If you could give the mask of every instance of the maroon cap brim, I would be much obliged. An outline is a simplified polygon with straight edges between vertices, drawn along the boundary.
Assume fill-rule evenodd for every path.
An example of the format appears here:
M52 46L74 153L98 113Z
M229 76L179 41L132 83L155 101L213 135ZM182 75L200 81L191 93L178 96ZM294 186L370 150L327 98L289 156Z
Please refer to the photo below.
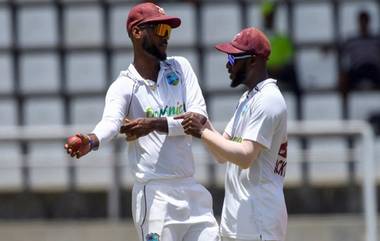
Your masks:
M143 20L138 24L147 23L164 23L169 25L173 28L176 28L180 26L181 24L181 19L177 17L169 16L164 15L164 16L155 17Z
M230 42L225 42L227 43L223 43L215 45L215 48L220 51L228 54L240 54L246 52L243 50L241 50L233 46Z

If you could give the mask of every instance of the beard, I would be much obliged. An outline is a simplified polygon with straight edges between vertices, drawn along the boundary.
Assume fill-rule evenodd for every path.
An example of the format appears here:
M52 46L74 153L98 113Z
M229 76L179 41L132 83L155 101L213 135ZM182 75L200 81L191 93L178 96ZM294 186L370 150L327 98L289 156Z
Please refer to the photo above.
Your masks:
M161 61L162 61L166 60L167 56L168 55L164 52L165 53L161 53L159 49L150 41L149 41L147 37L144 37L142 45L143 49L149 54L155 57Z
M247 74L246 76L246 71L244 69L240 69L235 75L233 79L230 80L232 80L230 85L233 89L234 88L243 83L243 82L246 78Z

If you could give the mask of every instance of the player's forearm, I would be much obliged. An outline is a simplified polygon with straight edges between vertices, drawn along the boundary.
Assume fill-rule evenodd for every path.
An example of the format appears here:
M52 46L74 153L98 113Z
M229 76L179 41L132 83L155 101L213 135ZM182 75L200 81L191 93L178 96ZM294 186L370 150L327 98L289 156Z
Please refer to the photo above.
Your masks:
M109 141L118 135L122 122L127 113L125 111L127 108L127 103L129 103L128 98L123 98L126 96L122 93L120 93L120 88L116 85L112 84L107 92L102 118L101 120L92 131L91 133L94 133L99 141L100 145L102 145L103 141Z
M209 147L207 143L206 144L208 147L208 149L211 153L213 157L217 162L222 164L227 162L228 160L226 159L222 156L216 151L214 150L210 147Z
M168 123L167 119L163 117L158 117L160 118L152 118L151 121L152 129L159 132L168 133Z
M224 157L220 155L221 154L210 147L208 148L215 160L220 163L226 163L227 161ZM214 127L210 121L208 120L206 123L206 128L210 129L213 132L218 135L220 134ZM206 145L208 146L206 141L204 140L203 140Z
M212 153L218 153L219 159L222 160L227 160L239 166L240 168L245 169L250 167L253 159L251 155L250 156L250 151L245 148L241 143L234 142L226 139L221 135L209 129L205 129L202 134L202 140L208 147Z
M103 118L90 133L94 133L96 135L98 142L99 140L99 145L102 145L103 142L105 142L109 141L116 136L119 132L121 121L120 119Z

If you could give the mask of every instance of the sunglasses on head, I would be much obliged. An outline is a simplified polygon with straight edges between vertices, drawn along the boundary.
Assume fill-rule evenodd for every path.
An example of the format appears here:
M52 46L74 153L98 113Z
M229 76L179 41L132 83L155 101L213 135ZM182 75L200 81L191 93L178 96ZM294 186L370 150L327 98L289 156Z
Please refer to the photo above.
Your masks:
M154 32L157 36L162 37L169 38L170 36L171 31L172 27L170 25L166 24L144 24L139 26L141 28L146 28L153 29Z
M228 53L227 59L228 57L228 62L230 65L234 65L236 61L236 60L250 58L254 56L250 54L238 56L236 56L229 54Z

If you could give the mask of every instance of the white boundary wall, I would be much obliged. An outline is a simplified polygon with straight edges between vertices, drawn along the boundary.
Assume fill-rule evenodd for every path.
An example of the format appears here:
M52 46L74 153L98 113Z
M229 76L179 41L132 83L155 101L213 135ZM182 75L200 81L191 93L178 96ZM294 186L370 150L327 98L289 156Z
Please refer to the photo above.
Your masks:
M298 122L290 122L288 125L288 130L289 136L309 137L324 136L322 137L331 136L359 136L362 145L361 154L364 167L363 170L363 176L364 180L363 184L363 195L364 211L366 227L366 241L377 241L377 211L376 198L375 167L375 153L374 146L375 140L374 133L371 127L367 122L361 121L302 121Z

